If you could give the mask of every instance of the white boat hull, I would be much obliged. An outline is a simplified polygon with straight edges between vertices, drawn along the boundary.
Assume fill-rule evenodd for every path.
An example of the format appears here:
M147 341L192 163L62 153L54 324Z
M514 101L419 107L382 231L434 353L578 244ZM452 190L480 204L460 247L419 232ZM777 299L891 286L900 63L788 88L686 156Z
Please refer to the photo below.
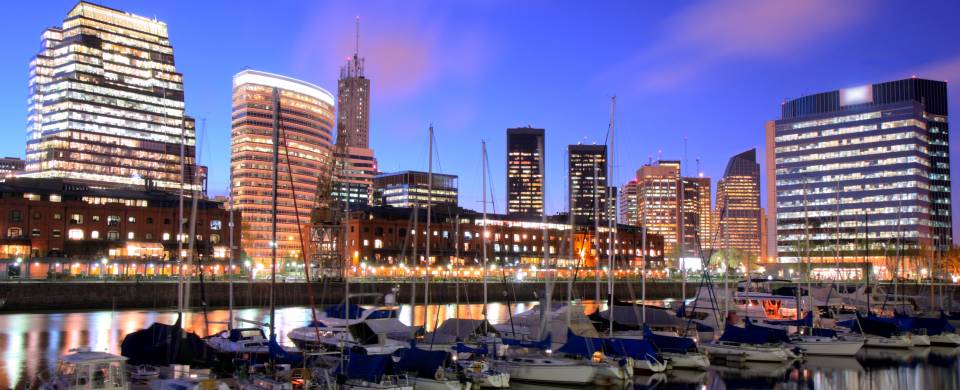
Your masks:
M511 381L525 381L558 384L573 384L575 385L592 383L596 373L596 368L590 365L568 364L532 363L519 362L514 360L508 361L500 361L493 363L496 368L509 374Z
M960 345L960 335L953 333L949 333L945 332L943 333L929 336L930 341L931 345L938 345L955 346Z
M914 346L912 340L906 336L900 336L886 337L869 335L865 337L864 346L874 348L899 348L906 349Z
M815 337L803 337L793 340L790 344L801 349L804 354L811 355L854 356L864 345L864 340L850 341L839 340L829 337Z
M472 387L472 383L468 382L462 383L455 379L450 380L446 379L440 380L416 377L414 378L410 378L410 382L414 383L414 388L418 390L470 390Z
M797 357L784 347L772 345L754 345L735 343L713 342L700 344L700 349L710 355L727 359L736 360L760 362L773 362L782 363Z
M667 363L668 368L673 369L703 370L710 366L710 361L706 354L694 352L684 354L665 352L660 354Z
M912 343L913 341L913 346L922 347L930 346L931 344L931 340L929 336L927 335L912 335L911 337Z

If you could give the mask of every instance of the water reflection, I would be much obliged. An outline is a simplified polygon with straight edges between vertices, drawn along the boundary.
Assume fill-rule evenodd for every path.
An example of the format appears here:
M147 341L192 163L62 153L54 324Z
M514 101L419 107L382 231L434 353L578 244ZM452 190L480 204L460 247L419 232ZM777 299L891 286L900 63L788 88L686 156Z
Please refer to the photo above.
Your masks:
M903 350L863 349L856 358L812 357L803 362L779 365L716 366L705 372L671 371L664 375L638 376L634 382L635 388L698 389L764 388L809 389L932 389L943 390L960 389L960 377L958 361L959 348L932 347ZM83 346L118 353L123 336L157 322L172 324L177 319L174 311L104 311L55 314L0 314L0 388L23 388L41 372L47 372L57 359L71 349ZM425 316L423 306L402 305L400 314L402 322L422 325L425 317L429 329L452 317L479 319L483 317L482 304L464 305L444 304L430 307ZM226 310L211 310L206 317L196 312L185 314L184 327L201 335L218 332L224 328L229 315ZM309 308L296 307L277 309L277 331L280 340L287 341L286 333L312 319ZM492 323L506 323L510 312L517 313L530 309L532 303L507 304L491 303L487 309ZM268 309L237 309L235 316L246 321L264 324L270 320ZM587 302L586 312L593 312L598 305Z

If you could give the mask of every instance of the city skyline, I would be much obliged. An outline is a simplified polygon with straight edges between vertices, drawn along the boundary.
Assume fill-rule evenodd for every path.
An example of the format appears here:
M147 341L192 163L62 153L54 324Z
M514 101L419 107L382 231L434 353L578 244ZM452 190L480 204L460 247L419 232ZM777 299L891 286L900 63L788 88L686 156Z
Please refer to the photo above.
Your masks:
M949 53L959 45L945 38L952 34L919 24L901 30L931 38L920 47L882 39L884 33L865 16L897 15L903 4L866 8L856 1L838 8L835 16L814 22L824 31L802 35L819 5L783 5L797 11L786 17L761 4L743 18L758 18L758 27L737 27L731 10L744 5L698 4L679 8L657 5L640 16L666 15L686 32L672 34L661 24L643 30L612 14L637 15L636 5L618 4L582 21L583 29L610 24L600 32L612 35L611 43L568 36L561 23L575 17L575 7L553 10L559 23L537 31L506 22L506 32L496 33L489 28L504 10L472 5L430 7L416 4L400 14L389 7L361 11L348 4L268 6L256 13L275 18L285 14L292 21L266 37L253 37L260 29L240 27L241 35L258 43L268 42L267 48L245 51L224 38L229 31L200 35L192 18L206 18L215 25L234 21L245 27L254 17L252 6L229 8L201 4L194 12L183 12L188 3L112 2L100 4L136 14L154 16L168 25L172 45L177 48L177 70L184 74L186 114L207 122L206 134L198 134L200 163L210 166L210 195L227 194L229 162L230 77L247 66L308 81L332 91L343 59L353 52L355 15L364 20L363 52L368 76L374 81L371 106L371 142L384 172L426 168L426 127L434 121L443 171L469 178L479 172L479 140L488 139L492 156L503 155L502 129L528 124L547 129L547 183L547 212L565 210L563 152L567 144L602 142L608 121L608 96L617 94L618 165L611 185L620 186L647 158L683 159L683 135L690 139L683 175L694 176L692 160L700 156L707 177L720 178L725 161L736 152L755 146L763 154L763 121L776 117L783 98L914 75L947 80L960 73L960 58L953 56L880 56L868 52L873 43L849 48L867 33L909 55L931 50ZM8 91L25 91L29 58L38 52L37 38L43 29L56 24L76 2L53 2L37 10L21 4L4 4L6 12L23 16L2 28L12 47L0 64L5 94L1 94L0 125L11 134L26 129L24 94ZM707 70L687 59L671 74L671 64L661 59L637 72L625 71L644 57L674 52L691 47L691 58L706 58ZM532 40L546 37L591 51L587 59L577 59L553 43L529 54ZM493 161L490 166L498 212L504 210L503 165ZM463 180L460 193L463 207L479 209L479 183ZM716 31L721 38L751 38L710 49L704 31ZM730 17L699 28L694 21L709 10ZM783 27L782 42L758 35L771 26ZM23 144L11 141L0 154L23 156ZM942 18L958 5L941 2L930 18ZM688 115L689 107L701 107L705 100L712 104L702 117ZM517 5L513 22L534 11ZM731 92L731 103L717 104L717 97ZM522 36L521 43L508 44L506 34ZM690 130L677 129L674 117L690 118L681 126ZM468 46L469 53L448 52L454 46ZM627 38L641 35L652 37L634 44ZM439 22L418 24L436 13ZM548 72L533 72L549 64L557 65ZM300 39L277 40L283 32ZM804 49L802 58L785 50ZM479 86L490 80L499 81L488 88ZM955 88L950 88L953 104L957 102ZM394 69L384 68L391 61L399 65ZM731 73L722 69L743 68Z

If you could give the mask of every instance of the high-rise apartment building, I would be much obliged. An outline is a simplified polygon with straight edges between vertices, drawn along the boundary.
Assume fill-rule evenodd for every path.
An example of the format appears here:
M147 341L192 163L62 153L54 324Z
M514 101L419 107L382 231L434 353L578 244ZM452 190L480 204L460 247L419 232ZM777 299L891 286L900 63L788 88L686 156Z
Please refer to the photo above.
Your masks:
M620 187L619 196L619 211L620 223L632 226L639 226L638 219L638 204L637 179L632 179Z
M891 276L883 261L892 244L908 254L931 249L944 250L952 246L947 88L946 82L912 78L837 90L805 96L782 103L782 117L767 128L768 161L775 161L768 169L768 176L775 179L775 192L769 193L768 206L776 220L777 255L781 261L796 261L801 258L833 258L839 256L841 260L860 261L869 256L879 274Z
M367 206L371 203L373 177L378 174L377 161L369 144L370 118L370 80L364 76L364 58L359 55L359 18L357 24L357 43L354 54L341 69L338 83L337 116L337 146L335 153L337 165L332 195L352 208Z
M509 214L516 215L538 216L543 214L544 210L543 198L544 194L544 174L541 170L541 166L545 167L544 152L544 130L530 127L507 129L507 209Z
M717 182L717 215L719 219L717 223L718 233L713 246L719 250L728 249L737 249L754 261L760 256L761 228L760 189L759 165L756 159L756 150L752 149L734 156L728 162L723 177Z
M680 198L680 162L660 160L656 165L647 164L641 167L636 173L637 187L637 214L638 223L642 226L646 226L648 232L662 236L664 241L664 250L667 257L676 257L679 240Z
M0 179L4 178L13 177L22 174L25 169L25 160L15 157L4 157L0 159Z
M581 145L568 145L568 171L570 208L577 223L592 223L596 220L607 223L610 214L608 204L611 204L607 176L606 145Z
M81 1L69 11L61 26L43 31L40 51L30 64L28 122L25 176L40 178L62 178L86 182L97 187L146 186L170 189L180 188L183 181L188 189L204 190L206 170L196 163L194 120L184 114L183 76L177 72L166 24L160 21Z
M299 233L304 232L303 240L309 240L310 212L316 205L318 182L321 176L331 174L333 140L334 100L332 94L313 84L280 75L252 70L245 70L235 75L233 81L233 113L231 147L231 197L236 208L242 212L242 228L241 246L246 253L256 261L267 261L271 255L272 196L273 126L276 120L279 128L279 167L277 193L278 257L295 259L303 249ZM279 93L279 107L275 107L273 100L274 90Z

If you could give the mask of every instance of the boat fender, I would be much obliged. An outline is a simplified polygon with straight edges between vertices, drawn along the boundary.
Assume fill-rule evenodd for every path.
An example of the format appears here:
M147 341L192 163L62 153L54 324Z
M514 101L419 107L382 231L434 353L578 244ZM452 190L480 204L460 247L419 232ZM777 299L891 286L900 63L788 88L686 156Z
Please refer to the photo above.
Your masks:
M439 367L435 372L435 374L434 379L438 381L443 381L445 378L445 372L442 367Z

